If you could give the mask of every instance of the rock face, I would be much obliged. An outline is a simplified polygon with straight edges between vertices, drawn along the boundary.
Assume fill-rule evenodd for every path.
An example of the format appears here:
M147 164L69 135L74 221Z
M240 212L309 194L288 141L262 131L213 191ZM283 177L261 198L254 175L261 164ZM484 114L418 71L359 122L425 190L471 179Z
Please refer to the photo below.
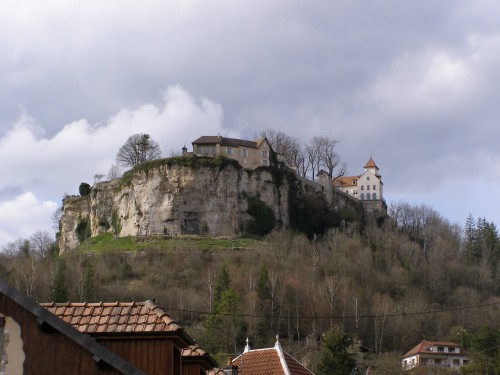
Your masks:
M126 183L121 179L98 183L93 186L90 196L64 199L61 223L60 248L61 252L73 249L79 245L78 231L83 232L86 224L91 237L106 231L119 236L201 234L213 236L236 236L245 232L248 224L254 219L247 212L249 205L249 197L257 198L261 204L270 208L274 214L274 219L278 226L289 227L290 221L288 213L288 185L285 178L279 186L274 182L271 169L244 170L231 165L220 167L207 166L197 167L165 164L132 173Z
M347 222L356 222L360 231L368 221L379 221L385 217L387 209L384 200L363 202L333 188L329 179L317 183L297 176L287 168L269 167L260 167L254 170L242 169L237 162L212 158L186 158L182 157L155 161L126 172L122 178L93 185L89 196L65 198L63 202L63 213L60 223L60 234L59 247L61 252L76 248L86 238L107 232L119 237L130 236L151 236L162 235L173 236L183 234L232 237L248 233L262 235L276 228L289 228L313 238L333 227L337 227Z

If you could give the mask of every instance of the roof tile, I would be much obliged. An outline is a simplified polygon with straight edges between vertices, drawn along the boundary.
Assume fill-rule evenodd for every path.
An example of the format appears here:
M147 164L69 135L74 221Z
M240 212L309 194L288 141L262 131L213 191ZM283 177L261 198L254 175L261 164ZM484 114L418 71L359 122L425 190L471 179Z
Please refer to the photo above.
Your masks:
M175 331L182 328L174 321L159 307L151 301L143 302L124 302L74 303L43 303L42 306L72 325L81 332L87 333L138 332L156 332L161 331L168 332Z

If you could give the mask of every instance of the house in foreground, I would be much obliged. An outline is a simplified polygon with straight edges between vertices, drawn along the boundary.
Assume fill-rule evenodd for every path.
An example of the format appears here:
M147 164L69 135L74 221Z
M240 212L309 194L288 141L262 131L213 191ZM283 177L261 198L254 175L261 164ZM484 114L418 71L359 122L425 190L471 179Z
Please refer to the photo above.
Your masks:
M416 373L420 373L428 368L444 368L459 372L460 367L470 362L466 353L458 344L450 342L434 341L422 341L402 356L401 360L402 368L405 370L411 370Z
M71 325L81 333L89 336L103 346L124 358L148 374L181 375L200 375L217 374L217 362L201 348L195 342L176 321L172 320L168 314L153 301L149 300L142 302L56 303L43 303L42 306L65 322Z
M146 375L146 373L113 351L97 342L92 338L80 332L7 284L4 280L0 279L0 373L12 375L23 374L51 375L92 374L98 375L111 374L129 374Z
M260 166L269 166L272 162L271 156L273 151L271 146L266 138L260 138L255 141L251 141L224 137L218 135L216 136L203 136L192 142L193 154L200 156L207 156L211 157L219 155L232 159L237 160L243 168L254 169Z
M283 350L282 350L278 337L274 347L262 349L251 349L248 343L248 339L243 353L234 359L232 361L232 365L237 367L237 375L260 375L264 374L275 375L315 375L299 362Z

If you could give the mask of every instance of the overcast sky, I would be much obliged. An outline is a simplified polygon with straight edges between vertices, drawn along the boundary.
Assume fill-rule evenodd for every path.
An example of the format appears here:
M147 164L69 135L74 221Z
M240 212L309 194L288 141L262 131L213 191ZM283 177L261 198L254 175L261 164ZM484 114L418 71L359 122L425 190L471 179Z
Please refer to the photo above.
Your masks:
M22 1L0 0L0 245L43 229L52 232L51 214L60 206L63 194L77 194L80 181L92 183L95 173L107 174L120 146L134 133L148 133L159 142L166 156L202 135L217 135L251 139L257 131L273 128L305 141L319 134L339 140L338 151L351 174L359 174L371 155L382 173L387 203L402 201L430 206L452 222L463 224L469 213L500 225L500 6L497 0L446 1L422 0L312 0L192 1L188 0Z

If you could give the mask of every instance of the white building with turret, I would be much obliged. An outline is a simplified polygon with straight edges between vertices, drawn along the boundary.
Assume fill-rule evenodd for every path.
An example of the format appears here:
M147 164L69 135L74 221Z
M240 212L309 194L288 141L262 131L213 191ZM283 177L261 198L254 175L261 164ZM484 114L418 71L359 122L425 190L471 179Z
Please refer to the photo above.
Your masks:
M364 167L364 171L361 175L347 176L342 176L334 179L332 182L333 187L346 193L360 200L383 200L383 183L381 179L382 176L379 173L379 168L371 157L370 158Z

